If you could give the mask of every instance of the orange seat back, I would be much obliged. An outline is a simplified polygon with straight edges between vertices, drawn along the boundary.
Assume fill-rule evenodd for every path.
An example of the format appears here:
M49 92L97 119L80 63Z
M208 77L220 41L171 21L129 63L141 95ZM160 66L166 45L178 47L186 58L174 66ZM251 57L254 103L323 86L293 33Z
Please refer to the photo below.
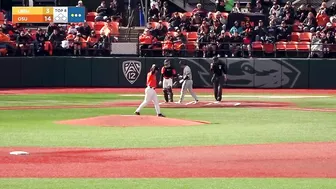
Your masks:
M263 49L265 53L273 53L274 51L274 44L268 43L264 44L263 45Z
M300 50L305 51L309 51L310 47L310 44L312 43L308 42L299 42L297 45L297 49Z
M291 36L291 40L293 41L297 41L296 42L300 41L300 33L298 32L292 32Z
M312 38L312 33L310 32L304 32L300 34L300 41L305 41L310 42Z
M280 51L286 50L286 42L277 42L276 45L276 49L278 50L282 50Z
M4 22L5 16L4 18L4 13L2 12L0 12L0 24L3 24Z
M286 45L286 50L297 50L297 46L298 42L296 42L290 41L292 42L287 42Z
M111 22L110 26L112 30L111 34L114 36L119 36L120 32L119 34L119 22Z
M263 49L262 42L258 41L252 43L252 48L255 49L260 49L261 51L262 47Z
M196 41L198 37L198 36L197 32L189 32L187 36L188 41Z
M94 29L97 30L101 30L101 28L103 28L105 24L105 22L96 22L94 26Z
M189 18L193 16L193 13L191 12L186 12L182 14L186 15L185 16Z

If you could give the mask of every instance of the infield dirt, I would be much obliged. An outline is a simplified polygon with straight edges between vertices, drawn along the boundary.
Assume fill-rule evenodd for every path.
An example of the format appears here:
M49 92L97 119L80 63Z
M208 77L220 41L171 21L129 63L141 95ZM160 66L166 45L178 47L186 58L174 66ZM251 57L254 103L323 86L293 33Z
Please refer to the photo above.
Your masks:
M41 148L19 147L0 148L0 177L28 177L51 178L59 177L68 178L174 178L201 177L205 178L214 177L276 177L299 178L336 178L336 143L296 143L294 144L272 144L250 145L213 146L201 147L183 147L161 148L114 149L65 148ZM9 151L22 150L29 152L31 155L23 156L17 156L9 155Z

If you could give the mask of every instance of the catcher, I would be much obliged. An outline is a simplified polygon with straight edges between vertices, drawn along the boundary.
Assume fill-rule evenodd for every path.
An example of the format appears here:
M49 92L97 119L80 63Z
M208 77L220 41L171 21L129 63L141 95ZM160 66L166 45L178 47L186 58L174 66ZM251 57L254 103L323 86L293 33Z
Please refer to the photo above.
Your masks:
M166 59L164 62L164 67L162 67L161 71L161 75L159 85L161 86L162 84L164 97L166 103L171 102L173 102L173 89L172 91L173 85L173 80L176 76L176 70L171 66L170 61L171 60Z

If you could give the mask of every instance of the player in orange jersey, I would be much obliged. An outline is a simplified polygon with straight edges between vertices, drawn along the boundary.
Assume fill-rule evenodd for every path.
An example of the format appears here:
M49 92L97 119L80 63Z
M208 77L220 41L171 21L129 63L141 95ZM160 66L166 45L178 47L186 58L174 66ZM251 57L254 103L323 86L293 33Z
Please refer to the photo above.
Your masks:
M155 109L158 117L165 117L162 113L161 115L160 108L158 98L155 89L157 87L157 83L156 74L157 74L159 70L157 66L154 63L147 75L147 86L145 90L145 96L144 100L141 104L136 110L135 113L136 115L140 115L140 112L142 108L144 108L151 100L154 104Z

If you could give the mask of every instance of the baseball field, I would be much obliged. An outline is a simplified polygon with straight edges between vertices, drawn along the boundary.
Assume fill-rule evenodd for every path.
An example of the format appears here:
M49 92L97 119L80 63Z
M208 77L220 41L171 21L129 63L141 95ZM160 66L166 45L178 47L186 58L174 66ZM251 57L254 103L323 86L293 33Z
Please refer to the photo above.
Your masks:
M132 114L143 99L145 89L28 89L0 90L0 189L45 189L76 188L80 189L141 188L207 189L213 188L248 189L331 189L336 188L336 90L281 90L224 89L223 102L214 103L210 89L195 89L201 102L193 104L189 95L182 104L168 103L161 103L162 112L167 118L157 117L151 104L137 116ZM11 155L12 151L25 151L27 155ZM159 88L158 90L160 102L164 101ZM175 90L175 100L178 100L179 91Z

